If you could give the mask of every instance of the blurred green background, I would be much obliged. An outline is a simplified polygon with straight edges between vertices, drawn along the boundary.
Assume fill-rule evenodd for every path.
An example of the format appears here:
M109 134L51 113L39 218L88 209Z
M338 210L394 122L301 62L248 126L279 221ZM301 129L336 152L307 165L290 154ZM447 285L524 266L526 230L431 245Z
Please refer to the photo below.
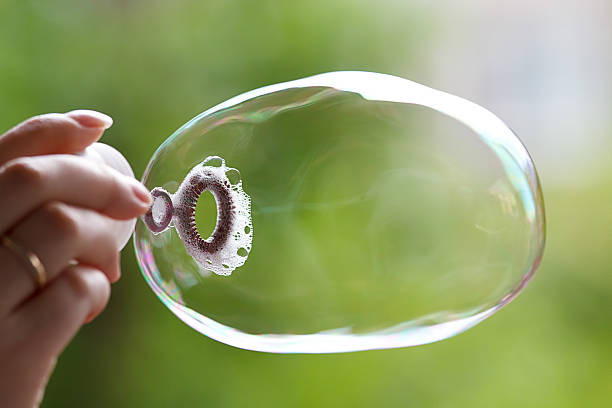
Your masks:
M611 8L605 1L515 2L504 6L476 0L461 2L308 0L284 1L161 1L1 0L0 5L0 129L4 130L31 115L82 108L96 109L113 116L115 124L102 139L124 153L139 176L158 145L179 126L203 110L246 90L331 70L356 69L396 74L476 101L505 119L527 145L540 171L548 218L548 241L543 262L531 284L509 307L467 332L442 342L416 348L327 355L275 355L239 350L208 339L177 320L152 293L140 275L130 244L124 251L122 280L115 285L107 311L80 332L61 358L48 388L43 407L294 406L331 406L544 407L605 406L612 398L612 253L612 190L609 100L612 95Z

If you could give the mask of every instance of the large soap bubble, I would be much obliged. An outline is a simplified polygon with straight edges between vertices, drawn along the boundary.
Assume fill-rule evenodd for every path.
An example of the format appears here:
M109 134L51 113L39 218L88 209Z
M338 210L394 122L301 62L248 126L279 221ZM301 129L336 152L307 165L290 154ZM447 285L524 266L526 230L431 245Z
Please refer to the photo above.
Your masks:
M197 116L175 132L153 155L142 181L156 196L150 213L137 223L134 238L137 256L147 283L173 313L196 330L212 338L237 347L259 351L318 353L412 346L448 338L484 320L512 300L528 282L540 262L544 244L544 209L537 175L527 151L510 129L495 115L470 101L393 76L366 72L333 72L254 90L231 99Z

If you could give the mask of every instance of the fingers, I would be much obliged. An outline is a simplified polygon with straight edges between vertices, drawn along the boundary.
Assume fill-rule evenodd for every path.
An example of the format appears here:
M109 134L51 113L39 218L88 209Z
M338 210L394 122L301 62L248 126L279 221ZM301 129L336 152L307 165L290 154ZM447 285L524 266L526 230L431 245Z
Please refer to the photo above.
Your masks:
M59 277L17 309L10 317L7 322L11 329L11 344L3 344L13 352L5 354L12 356L8 359L16 361L2 361L7 365L12 367L13 374L16 378L13 382L23 388L27 381L32 389L38 389L55 358L68 343L84 322L98 315L107 304L110 294L110 285L103 273L94 268L79 265L64 270ZM31 373L42 373L38 377Z
M0 137L0 164L18 157L50 154L71 153L79 152L100 138L105 129L112 125L112 118L98 112L85 110L78 110L62 114L53 113L37 116L29 119L14 127Z
M114 221L109 218L94 211L71 206L58 202L51 202L35 211L13 230L10 237L37 255L44 266L50 282L74 259L80 264L89 265L103 272L112 283L120 277L119 259L114 232L109 226ZM0 313L6 315L18 305L35 292L36 288L34 281L20 260L10 251L0 248L0 263L3 267L0 276L0 284L4 289L5 294L0 300Z
M66 268L59 277L15 311L13 318L21 321L20 325L27 331L33 334L37 331L39 336L44 336L49 343L46 348L51 355L61 351L83 323L90 321L98 315L105 307L110 296L110 285L104 273L93 267L79 265Z
M7 234L17 242L18 246L0 246L0 284L3 294L0 298L0 321L6 336L0 336L1 372L11 375L0 386L3 402L13 406L33 406L39 404L38 391L42 390L56 358L85 321L91 320L104 308L110 295L110 282L118 279L120 274L117 235L117 226L147 211L151 200L148 192L140 183L103 164L70 155L81 152L97 140L113 122L108 116L92 111L73 111L65 114L48 114L29 119L0 136L0 235ZM27 265L28 250L36 254L45 267L49 283L38 291ZM66 268L74 260L78 266Z
M0 168L0 192L4 193L0 205L0 234L5 232L30 212L46 202L60 201L77 206L90 208L117 219L126 219L133 218L147 211L151 202L150 194L144 186L133 178L125 176L110 167L73 155L45 155L47 156L28 157L12 160Z

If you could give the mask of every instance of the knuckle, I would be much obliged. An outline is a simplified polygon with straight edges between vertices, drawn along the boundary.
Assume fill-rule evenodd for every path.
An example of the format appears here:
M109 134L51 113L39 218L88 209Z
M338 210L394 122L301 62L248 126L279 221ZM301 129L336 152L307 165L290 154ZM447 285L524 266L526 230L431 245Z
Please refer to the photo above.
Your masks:
M63 115L58 113L50 113L46 114L35 116L28 119L22 123L22 129L27 132L31 133L35 133L43 131L58 124L63 124L65 120Z
M76 130L80 128L77 123L63 114L55 113L51 113L33 117L27 120L19 127L19 131L29 135L35 135L48 143L55 144L60 142L65 145L79 145L76 135Z
M8 183L12 185L14 189L24 189L28 191L31 191L39 189L43 186L44 180L44 173L34 164L33 160L25 158L17 158L5 164L2 174L6 179Z
M40 115L32 117L24 121L22 125L25 129L29 130L34 131L40 130L41 128L45 127L48 122L49 118L49 114L45 115Z
M112 175L110 171L106 171L107 187L104 192L104 197L102 200L104 210L108 210L112 208L117 206L117 204L124 200L122 192L124 189L122 186L122 181L120 181L118 176L113 174Z
M96 269L79 267L65 271L63 276L65 292L62 297L67 304L67 307L74 310L75 303L87 304L86 309L98 308L101 305L105 305L110 295L110 283L102 272Z
M118 193L120 188L118 179L107 166L103 164L95 163L98 165L92 167L96 175L96 180L98 180L98 190L100 195L99 204L101 210L106 210L115 206L118 199Z
M79 299L77 300L88 299L91 295L91 291L90 286L88 281L83 274L77 273L79 272L75 270L71 270L66 272L65 283L66 281L66 289L69 293L69 297L73 299Z
M74 239L78 237L80 232L80 226L78 218L70 208L69 206L60 202L50 202L43 207L43 215L48 222L51 223L53 229L57 231L57 233L65 237Z

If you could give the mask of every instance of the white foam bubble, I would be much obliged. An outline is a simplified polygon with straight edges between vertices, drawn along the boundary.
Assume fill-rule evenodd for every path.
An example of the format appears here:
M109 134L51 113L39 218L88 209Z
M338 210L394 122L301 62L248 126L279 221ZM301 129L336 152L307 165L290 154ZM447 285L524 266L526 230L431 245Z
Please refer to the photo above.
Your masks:
M243 189L241 178L235 176L240 174L237 169L226 167L225 160L217 156L210 156L190 171L176 193L172 197L173 204L177 208L193 207L195 211L195 202L189 191L189 182L195 177L211 185L222 186L222 192L215 188L207 188L212 194L216 201L217 207L217 220L215 229L209 238L199 237L210 244L211 250L203 250L197 239L191 239L183 230L187 228L195 229L195 225L188 225L185 221L178 218L180 214L174 213L173 222L188 252L198 264L201 270L211 271L218 275L228 276L237 268L244 265L251 250L253 237L253 228L251 216L251 202L250 198ZM229 213L229 222L223 220L221 214L225 211ZM227 239L220 239L218 231L224 231L223 235L227 235ZM228 176L227 172L232 172L233 184Z

